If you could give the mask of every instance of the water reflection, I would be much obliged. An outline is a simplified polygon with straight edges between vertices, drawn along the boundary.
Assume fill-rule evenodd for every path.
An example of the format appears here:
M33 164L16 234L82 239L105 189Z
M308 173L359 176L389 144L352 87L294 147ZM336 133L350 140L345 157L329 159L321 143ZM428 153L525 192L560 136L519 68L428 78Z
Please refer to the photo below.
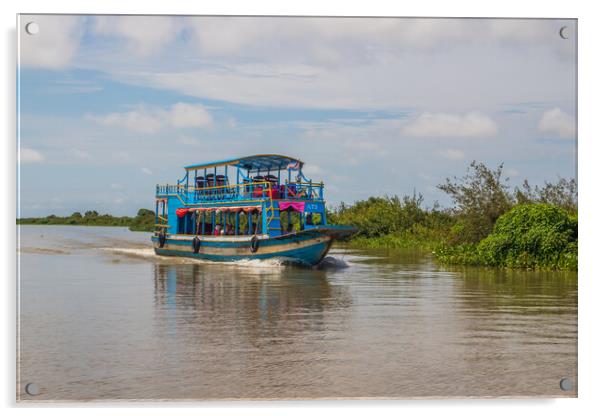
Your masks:
M461 323L460 337L456 342L458 348L464 348L466 352L461 358L467 368L478 369L486 373L496 374L495 381L484 379L482 388L493 387L502 394L514 395L517 391L526 393L539 391L554 393L560 379L565 376L577 381L577 274L573 272L509 270L470 267L453 269L459 274L457 298L460 302L454 321ZM563 395L575 395L575 391L561 393Z
M171 305L185 308L189 307L199 310L204 310L220 308L225 312L233 305L237 309L242 306L250 310L254 309L274 316L278 316L297 311L322 311L327 307L337 307L348 306L349 298L345 296L341 287L332 285L326 278L326 274L319 271L298 269L292 272L288 269L286 275L278 273L257 276L244 269L230 268L221 269L217 266L210 266L195 264L170 265L166 264L154 264L155 301L158 305ZM250 298L248 292L252 292L257 296Z
M577 305L577 273L568 271L538 271L477 268L461 268L449 269L455 271L461 276L463 299L467 302L477 302L476 306L489 310L511 311L527 314L554 314L575 313Z
M328 323L325 312L347 308L353 303L347 288L329 282L324 272L302 269L268 270L261 274L246 268L211 266L195 264L154 264L155 309L158 326L167 330L170 335L178 336L173 327L186 327L188 331L193 328L198 331L210 330L227 331L235 327L246 337L246 341L257 344L266 339L303 336L303 331L322 331L327 329ZM214 324L218 322L225 323L222 327Z

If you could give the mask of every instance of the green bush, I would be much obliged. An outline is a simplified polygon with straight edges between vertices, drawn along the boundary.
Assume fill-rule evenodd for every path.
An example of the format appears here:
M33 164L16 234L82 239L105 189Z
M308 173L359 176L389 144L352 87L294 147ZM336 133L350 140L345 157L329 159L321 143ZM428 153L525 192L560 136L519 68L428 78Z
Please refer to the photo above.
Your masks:
M534 268L577 269L577 240L578 236L577 215L571 215L562 208L547 204L520 204L501 216L495 224L492 233L477 244L469 244L447 247L441 247L434 252L440 260L450 263L483 265L501 267Z
M138 212L136 217L131 220L129 227L130 231L153 231L155 222L155 215L154 211L142 208Z
M422 194L400 197L396 196L390 197L372 197L366 200L359 201L352 205L342 204L333 211L329 211L327 217L330 224L354 225L358 230L354 238L355 246L376 247L406 246L406 242L394 242L395 239L418 240L430 239L443 240L452 223L451 215L438 210L436 206L432 209L422 208Z

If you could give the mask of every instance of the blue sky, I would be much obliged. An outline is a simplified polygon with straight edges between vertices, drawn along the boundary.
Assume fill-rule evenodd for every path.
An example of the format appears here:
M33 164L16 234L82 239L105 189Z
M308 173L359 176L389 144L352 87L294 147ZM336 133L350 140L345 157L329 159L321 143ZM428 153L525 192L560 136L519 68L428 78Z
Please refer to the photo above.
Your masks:
M20 216L64 214L91 209L122 215L132 215L141 207L153 207L154 184L173 183L182 176L184 165L257 153L282 153L304 159L306 175L326 182L328 203L351 202L373 195L423 193L427 202L449 203L436 186L449 176L462 175L470 162L475 159L493 166L503 162L513 185L526 178L537 184L560 177L573 178L576 171L575 22L570 20L278 18L61 16L22 15L19 24ZM41 28L37 35L26 35L24 26L34 20ZM570 39L562 39L557 32L565 25Z

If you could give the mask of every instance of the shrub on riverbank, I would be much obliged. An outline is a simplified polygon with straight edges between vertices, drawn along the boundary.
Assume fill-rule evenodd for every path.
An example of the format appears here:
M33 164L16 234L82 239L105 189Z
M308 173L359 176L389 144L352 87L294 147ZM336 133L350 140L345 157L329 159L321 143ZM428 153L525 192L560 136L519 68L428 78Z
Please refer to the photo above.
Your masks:
M466 174L462 177L447 178L444 184L439 185L438 188L450 196L454 203L453 211L457 220L451 235L451 243L473 243L479 241L491 232L498 218L512 207L513 199L507 184L508 178L503 177L503 165L499 165L495 170L490 169L483 164L473 161L467 170Z
M548 204L520 204L501 216L496 222L492 232L478 243L474 244L463 244L452 246L441 246L435 252L438 259L444 262L454 264L480 265L500 267L565 269L577 270L577 252L578 238L577 215L571 215L565 210L559 207Z
M472 162L463 177L449 178L438 188L450 196L455 205L443 211L435 204L432 209L422 208L422 195L407 197L374 197L348 205L342 204L328 215L329 223L351 225L358 227L358 233L350 238L349 245L360 248L415 248L433 250L439 260L452 264L468 264L523 268L533 267L571 269L577 269L577 186L575 180L559 179L557 183L545 182L542 187L533 187L525 180L520 188L516 188L511 193L507 178L503 174L503 164L492 170L482 163ZM557 226L570 217L570 225L565 234L553 228L547 228L538 221L545 217L552 224L560 217L564 218ZM517 233L509 232L514 228L521 230Z
M155 217L155 213L150 210L142 208L137 212L137 216L132 219L128 228L132 231L145 231L150 232L154 231Z
M416 224L409 229L392 234L370 238L362 236L357 236L351 239L348 243L350 247L361 248L375 248L398 249L413 249L432 250L442 244L445 240L446 233L442 230L432 229L420 224Z
M328 221L333 224L352 225L359 230L350 241L350 245L356 247L379 248L397 248L420 247L429 249L438 243L444 242L453 223L451 215L435 207L428 209L422 207L423 196L419 194L414 196L396 197L372 197L367 200L359 201L352 205L342 204L334 210L328 213Z

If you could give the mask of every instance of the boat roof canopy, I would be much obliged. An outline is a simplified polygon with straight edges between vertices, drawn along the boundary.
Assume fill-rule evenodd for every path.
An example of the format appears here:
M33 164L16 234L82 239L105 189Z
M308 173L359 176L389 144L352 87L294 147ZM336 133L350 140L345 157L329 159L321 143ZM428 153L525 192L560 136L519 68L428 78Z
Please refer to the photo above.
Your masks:
M259 169L260 171L273 170L279 170L286 169L290 164L294 165L298 163L298 167L302 167L303 162L298 159L282 155L272 154L262 154L237 158L185 166L186 171L201 169L205 169L223 166L236 166L236 167L248 170L255 170Z

